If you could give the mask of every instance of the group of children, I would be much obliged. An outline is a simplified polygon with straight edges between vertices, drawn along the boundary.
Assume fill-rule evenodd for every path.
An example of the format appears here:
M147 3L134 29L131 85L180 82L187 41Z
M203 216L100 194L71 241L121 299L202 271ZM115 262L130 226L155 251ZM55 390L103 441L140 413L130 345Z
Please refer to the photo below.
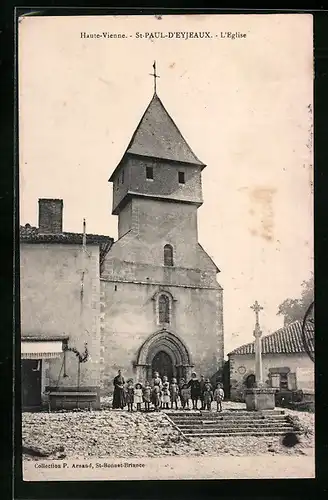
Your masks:
M209 379L202 377L199 382L194 372L191 379L187 384L184 379L180 379L178 384L176 378L172 378L171 382L168 381L168 377L164 376L162 380L156 371L151 385L148 380L144 386L140 383L134 384L132 379L129 379L125 388L125 401L129 412L132 412L135 405L137 411L141 411L143 402L145 411L150 411L150 405L153 404L155 410L166 409L178 409L178 402L180 401L182 409L189 410L189 401L191 398L193 409L198 409L198 401L201 401L201 410L211 410L211 404L214 400L217 404L217 411L222 411L222 402L224 399L224 393L222 384L218 383L214 391Z

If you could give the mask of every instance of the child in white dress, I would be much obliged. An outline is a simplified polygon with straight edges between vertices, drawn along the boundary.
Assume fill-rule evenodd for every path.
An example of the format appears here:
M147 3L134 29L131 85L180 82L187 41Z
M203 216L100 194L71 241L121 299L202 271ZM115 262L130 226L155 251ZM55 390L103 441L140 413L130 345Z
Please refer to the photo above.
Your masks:
M162 394L162 404L164 409L169 409L170 398L170 394L168 378L165 376L163 377Z
M134 403L135 403L137 407L137 411L141 411L141 403L143 402L143 398L142 385L139 383L137 383L135 387L134 394Z

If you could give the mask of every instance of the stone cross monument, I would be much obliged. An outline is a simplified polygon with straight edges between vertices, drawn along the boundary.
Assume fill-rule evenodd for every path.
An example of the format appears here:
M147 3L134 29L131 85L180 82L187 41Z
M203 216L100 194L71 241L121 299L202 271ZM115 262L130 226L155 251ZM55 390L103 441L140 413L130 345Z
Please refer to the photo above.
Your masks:
M256 383L254 387L246 390L245 395L246 408L250 411L272 410L275 406L275 389L267 386L263 383L262 349L261 339L262 333L259 321L259 312L264 309L256 300L251 307L255 313L255 327L253 333L255 339L254 343L255 359L255 379Z
M260 328L259 319L259 312L264 308L256 301L250 308L254 310L256 317L255 328L253 333L255 338L254 348L255 352L255 372L256 386L259 387L263 386L263 382L262 359L262 351L261 340L262 332Z

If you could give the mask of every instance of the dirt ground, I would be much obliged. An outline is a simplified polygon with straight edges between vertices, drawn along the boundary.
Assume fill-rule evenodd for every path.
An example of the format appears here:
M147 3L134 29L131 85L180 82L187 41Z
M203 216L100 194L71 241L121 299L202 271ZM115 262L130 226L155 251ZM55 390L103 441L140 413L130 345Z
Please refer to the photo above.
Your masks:
M24 453L23 460L65 459L116 458L184 456L230 456L287 455L314 455L314 414L289 410L285 410L286 414L290 414L301 427L303 432L295 446L288 448L283 445L281 436L260 437L246 436L193 438L188 441L184 440L163 413L128 413L127 411L103 409L99 411L88 411L23 413L22 422L22 435L23 447L36 449L34 456ZM242 404L228 402L224 403L224 410L244 408ZM39 450L41 456L36 456Z

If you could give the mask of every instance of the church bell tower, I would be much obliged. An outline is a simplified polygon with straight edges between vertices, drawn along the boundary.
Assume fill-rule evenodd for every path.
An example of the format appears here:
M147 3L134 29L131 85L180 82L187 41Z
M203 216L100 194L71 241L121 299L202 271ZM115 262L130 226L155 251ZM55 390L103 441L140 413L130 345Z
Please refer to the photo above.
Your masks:
M189 376L193 368L205 376L213 376L223 364L223 338L222 289L216 279L219 269L198 241L197 212L203 202L201 176L205 164L200 161L187 143L157 94L156 83L156 68L154 64L154 93L130 141L122 158L109 179L113 186L113 199L112 214L118 216L118 238L106 256L102 269L102 290L104 307L103 332L105 379L115 365L139 380L146 380L155 369L176 376Z
M153 96L136 129L121 160L109 180L113 185L113 200L112 215L118 215L118 238L131 231L140 236L146 241L157 237L158 244L162 241L173 248L177 265L194 267L197 263L195 251L197 243L197 210L202 204L201 172L205 166L192 151L160 99L155 88ZM178 231L174 231L173 226L178 227ZM188 252L185 246L189 246Z

